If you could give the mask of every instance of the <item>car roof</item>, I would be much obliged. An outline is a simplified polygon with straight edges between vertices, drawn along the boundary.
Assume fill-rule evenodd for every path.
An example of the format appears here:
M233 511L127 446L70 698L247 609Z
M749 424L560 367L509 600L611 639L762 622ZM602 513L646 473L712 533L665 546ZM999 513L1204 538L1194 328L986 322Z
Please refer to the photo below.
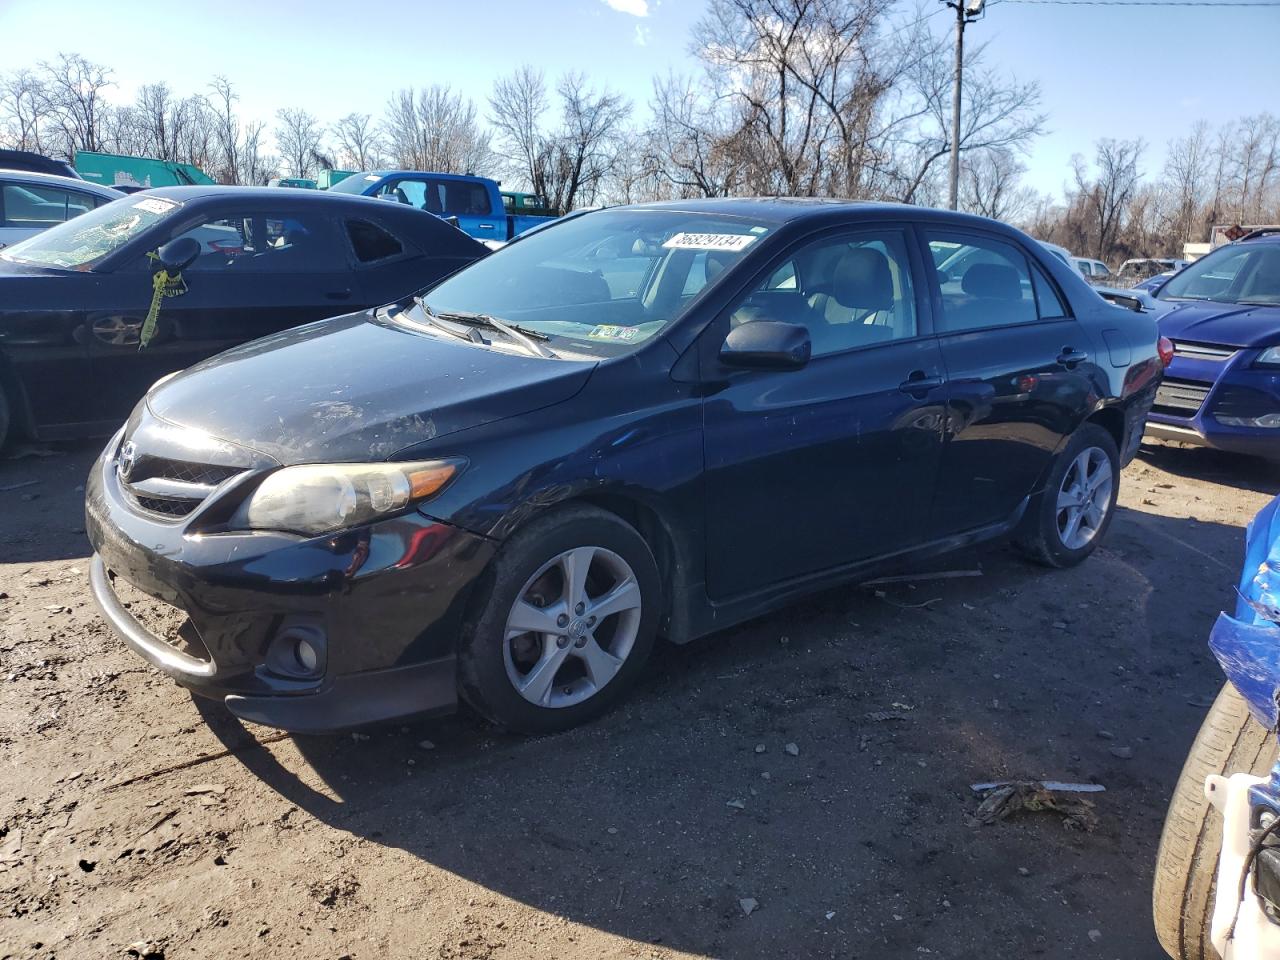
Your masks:
M16 182L39 186L54 186L77 190L116 200L125 194L105 186L76 178L28 171L0 168L0 177L9 182Z
M804 220L839 220L851 214L867 220L884 220L905 219L918 222L935 222L942 225L967 226L1011 232L1011 228L997 221L971 214L907 204L875 201L858 201L834 198L750 197L746 198L717 198L664 201L631 205L624 208L606 208L610 210L663 210L675 212L717 214L777 225Z
M212 184L158 187L147 190L146 195L172 199L183 203L211 200L249 200L255 203L278 204L313 203L337 205L360 205L375 204L380 208L395 209L398 205L366 196L317 190L286 190L265 186L237 186Z
M368 172L381 178L392 176L428 176L438 179L469 182L484 181L498 183L490 178L473 175L443 173L431 171L400 169L373 170ZM362 175L357 172L356 176Z

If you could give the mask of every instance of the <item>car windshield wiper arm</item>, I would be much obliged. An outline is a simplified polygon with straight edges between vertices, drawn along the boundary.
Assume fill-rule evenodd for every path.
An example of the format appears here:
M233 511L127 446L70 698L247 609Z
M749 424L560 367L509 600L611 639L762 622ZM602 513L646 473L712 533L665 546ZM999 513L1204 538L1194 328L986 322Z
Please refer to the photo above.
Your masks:
M1274 300L1261 301L1257 300L1240 300L1235 302L1241 305L1258 306L1264 306L1275 307L1280 306L1280 301Z
M446 311L434 315L439 318L487 327L498 330L536 355L550 359L558 359L558 355L547 346L539 341L547 339L546 335L511 324L489 314L465 312Z
M474 343L485 343L475 328L470 328L465 332L458 330L443 322L441 317L432 310L424 298L419 295L414 295L413 300L427 319L432 329L441 331L455 338Z

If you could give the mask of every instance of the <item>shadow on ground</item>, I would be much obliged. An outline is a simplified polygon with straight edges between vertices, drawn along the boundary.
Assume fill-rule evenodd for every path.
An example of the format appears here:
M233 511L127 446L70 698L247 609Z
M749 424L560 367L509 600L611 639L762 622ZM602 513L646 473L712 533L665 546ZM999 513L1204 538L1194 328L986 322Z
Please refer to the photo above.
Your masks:
M1221 680L1203 642L1230 589L1242 534L1237 527L1164 518L1121 508L1107 542L1089 562L1071 571L1045 571L996 549L953 557L951 568L981 566L981 577L825 593L779 613L682 648L660 648L637 695L610 715L584 728L553 737L521 739L498 734L469 717L371 731L371 737L297 737L310 770L288 770L266 750L242 750L239 761L283 797L335 828L390 846L541 910L639 941L719 956L916 956L1074 956L1097 952L1089 931L1100 931L1103 956L1160 958L1148 919L1151 867L1165 807L1185 752ZM966 823L975 805L968 783L1007 776L1103 782L1096 833L1069 832L1049 814L978 829ZM216 704L200 707L224 743L240 748L251 736ZM748 923L739 902L748 897L760 904ZM1131 748L1132 760L1111 753L1117 745Z
M1201 447L1147 440L1140 449L1140 459L1160 469L1176 475L1270 495L1280 494L1280 463Z

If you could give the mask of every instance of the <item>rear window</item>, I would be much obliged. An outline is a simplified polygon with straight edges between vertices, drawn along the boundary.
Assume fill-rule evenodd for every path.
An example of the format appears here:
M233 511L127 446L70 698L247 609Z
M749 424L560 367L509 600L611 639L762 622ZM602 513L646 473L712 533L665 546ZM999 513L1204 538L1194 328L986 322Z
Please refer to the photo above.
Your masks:
M348 234L358 261L362 263L368 263L397 256L403 252L403 246L397 238L381 227L371 222L362 220L349 220L346 224Z

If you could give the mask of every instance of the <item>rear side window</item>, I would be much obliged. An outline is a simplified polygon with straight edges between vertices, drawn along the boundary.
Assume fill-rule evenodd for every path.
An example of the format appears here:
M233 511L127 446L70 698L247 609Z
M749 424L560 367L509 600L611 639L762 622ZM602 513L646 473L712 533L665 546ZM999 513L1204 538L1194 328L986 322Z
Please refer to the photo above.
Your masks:
M369 263L400 255L403 251L403 246L397 238L377 224L362 220L348 220L345 226L357 259L360 263Z
M1039 318L1030 265L1026 256L1015 246L994 238L929 231L926 235L940 288L942 308L938 331L944 333L1035 322Z
M1069 312L1065 308L1062 300L1051 281L1038 266L1033 266L1033 280L1038 309L1038 315L1040 319L1051 319L1069 316Z

